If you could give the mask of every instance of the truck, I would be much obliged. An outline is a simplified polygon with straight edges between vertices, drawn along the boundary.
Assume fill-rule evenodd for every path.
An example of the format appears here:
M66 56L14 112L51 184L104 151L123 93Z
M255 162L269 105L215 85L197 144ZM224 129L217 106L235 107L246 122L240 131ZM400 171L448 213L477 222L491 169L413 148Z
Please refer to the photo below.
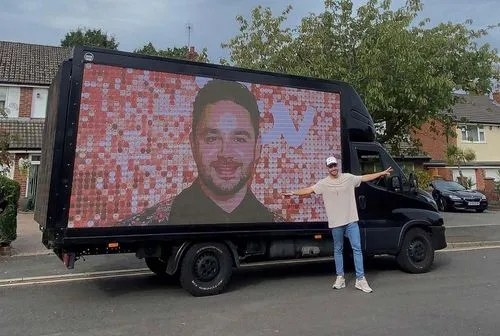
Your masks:
M237 268L252 264L304 262L332 259L332 238L321 196L285 198L281 193L312 185L327 174L324 160L331 155L337 157L340 171L360 175L392 167L392 175L359 185L355 193L364 256L391 255L405 273L427 273L433 265L435 251L446 247L444 223L431 196L419 188L415 174L406 174L376 138L374 122L360 96L349 83L213 64L150 56L78 45L61 64L50 86L36 199L35 219L40 226L43 244L55 254L68 269L74 269L76 260L89 255L130 253L141 259L154 274L173 279L193 296L215 295L223 292Z

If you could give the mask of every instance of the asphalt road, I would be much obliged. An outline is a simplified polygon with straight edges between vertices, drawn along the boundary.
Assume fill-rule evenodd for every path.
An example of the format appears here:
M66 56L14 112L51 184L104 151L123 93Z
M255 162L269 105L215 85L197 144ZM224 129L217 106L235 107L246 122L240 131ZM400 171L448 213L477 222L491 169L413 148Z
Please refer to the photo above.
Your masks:
M475 226L479 226L500 225L500 211L494 211L488 210L482 213L477 213L473 211L462 211L444 212L440 212L444 220L445 226L450 227Z
M446 237L449 244L459 243L482 242L495 242L500 245L500 211L487 211L483 213L478 213L471 211L456 211L454 212L441 212L446 228Z
M329 263L317 265L262 268L242 271L234 276L227 292L218 296L195 298L176 285L162 283L157 277L151 275L51 283L42 285L8 286L0 287L0 329L2 335L147 335L371 335L500 335L500 295L500 248L458 252L441 252L436 254L435 266L431 272L419 275L406 274L397 269L392 259L381 258L367 266L367 277L375 291L368 295L354 289L352 274L348 278L348 287L340 291L331 290L333 265ZM48 259L26 258L24 268L29 268L29 263L43 265Z

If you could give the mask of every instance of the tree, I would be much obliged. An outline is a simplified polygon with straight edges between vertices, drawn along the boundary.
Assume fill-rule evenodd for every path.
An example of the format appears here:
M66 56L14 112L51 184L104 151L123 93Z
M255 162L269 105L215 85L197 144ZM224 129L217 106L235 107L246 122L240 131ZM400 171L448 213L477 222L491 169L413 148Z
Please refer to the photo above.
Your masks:
M146 55L164 57L180 59L186 59L191 60L208 63L209 61L207 52L207 48L204 48L201 53L199 53L192 51L186 46L182 47L178 47L163 49L156 49L152 43L150 42L142 47L142 48L134 50L134 53L142 54Z
M288 6L280 15L274 16L269 8L256 7L252 11L250 21L241 16L235 17L241 29L236 36L221 44L222 48L229 50L229 60L221 59L221 63L257 69L343 81L350 83L362 97L375 122L386 125L378 141L391 145L397 152L399 144L409 135L413 127L418 128L430 118L442 119L443 113L455 104L457 97L452 93L456 89L463 89L470 92L482 93L488 90L493 72L492 63L498 59L496 52L487 44L478 47L477 39L488 34L492 27L476 30L469 28L472 22L458 23L441 23L433 27L428 27L429 19L412 25L423 6L420 0L409 0L401 8L391 9L391 0L369 0L355 12L352 0L326 0L324 11L318 15L310 14L303 18L297 27L283 28L292 7Z
M461 166L466 163L475 160L476 156L475 152L471 149L463 149L459 148L455 145L447 145L447 161L449 165L457 165L459 172L459 183L463 185L467 184L462 172Z
M119 45L114 36L108 36L108 34L104 32L100 29L86 29L78 28L78 29L68 32L65 36L61 41L61 47L70 47L78 45L83 45L99 47L116 50Z

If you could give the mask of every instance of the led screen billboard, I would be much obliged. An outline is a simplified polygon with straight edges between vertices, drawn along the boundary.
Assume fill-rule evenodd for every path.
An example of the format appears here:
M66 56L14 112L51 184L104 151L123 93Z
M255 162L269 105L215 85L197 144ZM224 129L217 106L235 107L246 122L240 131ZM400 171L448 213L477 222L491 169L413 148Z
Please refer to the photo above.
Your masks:
M87 63L84 69L69 214L68 228L200 224L230 224L264 222L310 222L325 221L326 217L321 196L288 199L281 196L282 192L312 185L327 174L324 161L327 156L334 155L341 161L340 128L340 95L336 93L254 83L230 81L172 73L150 71Z

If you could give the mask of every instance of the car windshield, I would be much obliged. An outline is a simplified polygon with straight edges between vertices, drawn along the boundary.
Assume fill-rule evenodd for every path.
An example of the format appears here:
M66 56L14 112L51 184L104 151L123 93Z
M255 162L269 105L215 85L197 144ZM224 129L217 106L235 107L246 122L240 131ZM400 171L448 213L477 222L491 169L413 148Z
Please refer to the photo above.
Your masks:
M459 191L466 190L466 188L457 182L440 180L441 181L434 181L434 183L433 183L436 188L445 190L454 191Z

